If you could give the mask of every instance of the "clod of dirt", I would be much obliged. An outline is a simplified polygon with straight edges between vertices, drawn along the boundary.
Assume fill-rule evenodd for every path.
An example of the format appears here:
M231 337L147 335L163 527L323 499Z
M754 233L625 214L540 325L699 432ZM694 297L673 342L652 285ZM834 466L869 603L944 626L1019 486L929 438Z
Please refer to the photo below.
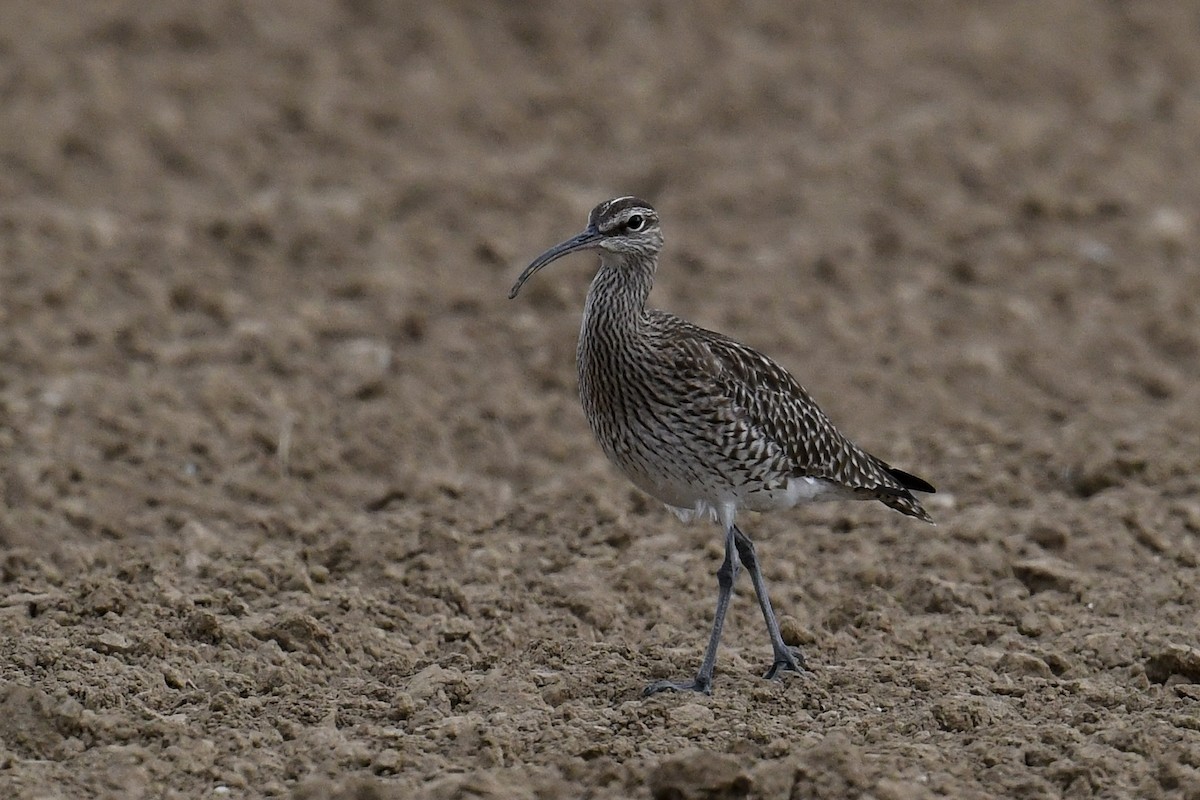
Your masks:
M1028 538L1033 542L1047 550L1061 551L1069 540L1069 530L1066 525L1044 522L1040 522L1029 531Z
M903 787L893 785L885 789L878 767L843 733L835 732L828 735L801 753L775 761L763 762L753 771L754 796L769 798L780 797L803 798L891 797L900 800L913 795Z
M543 798L573 796L571 790L563 784L561 780L542 769L517 769L500 772L486 772L478 771L463 775L450 775L432 782L420 796L429 800L458 800L463 797L475 800L539 800ZM400 796L407 798L412 797L411 793Z
M964 583L951 581L934 576L929 576L914 580L904 594L904 607L914 613L952 614L962 609L967 609L978 612L987 605L987 600L980 589Z
M108 613L122 614L126 606L126 597L120 585L115 583L104 583L93 589L83 600L83 605L87 612L95 616L102 616Z
M747 797L753 784L739 761L731 756L699 750L693 750L665 760L650 772L648 783L652 796L656 800L720 800Z
M934 704L933 715L942 730L953 732L971 731L992 723L996 718L990 705L982 698L960 695L943 698Z
M711 728L715 718L712 710L707 704L697 702L695 703L684 703L671 709L668 713L673 729L687 735L695 735L703 732Z
M57 759L63 756L63 746L67 736L76 734L78 727L77 704L59 705L49 695L38 689L17 684L10 684L0 691L0 742L4 742L6 746L27 757L43 759Z
M209 644L218 644L224 637L224 632L218 618L212 613L205 611L197 611L189 616L183 627L184 634L190 639Z
M355 778L340 785L329 779L313 778L298 786L293 795L294 800L397 800L407 795L402 788L388 786L376 779Z
M393 353L391 347L385 342L360 337L338 345L335 352L336 380L335 384L337 393L341 396L368 399L381 392L393 361Z
M1078 574L1065 562L1052 558L1036 558L1014 563L1012 567L1014 575L1033 594L1045 591L1057 591L1065 593L1074 593L1081 582Z
M1016 652L1007 652L1000 659L996 666L996 671L1009 674L1046 678L1052 677L1051 669L1045 661L1028 653Z
M1145 668L1148 679L1153 682L1163 684L1189 683L1200 684L1200 648L1168 642L1151 654L1146 662Z
M328 650L332 641L330 635L313 617L303 614L292 614L254 630L254 635L261 640L275 640L284 651L304 652L319 656Z
M1072 487L1078 497L1086 499L1111 488L1121 486L1140 475L1146 470L1147 462L1136 455L1118 451L1111 453L1106 457L1100 457L1078 467L1075 473Z
M102 634L87 643L87 646L99 653L110 655L116 655L128 653L134 649L134 645L129 638L119 633L110 631Z

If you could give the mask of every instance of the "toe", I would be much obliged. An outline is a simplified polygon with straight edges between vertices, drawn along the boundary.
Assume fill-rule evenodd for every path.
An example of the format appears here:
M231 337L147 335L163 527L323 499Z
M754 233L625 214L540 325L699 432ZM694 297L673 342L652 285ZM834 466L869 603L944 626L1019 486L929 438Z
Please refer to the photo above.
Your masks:
M688 691L699 692L707 695L711 695L711 683L693 680L675 682L677 681L661 680L650 684L643 690L643 697L648 697L665 691L678 692L684 692Z
M765 674L764 678L770 680L775 680L781 677L781 672L794 672L800 674L805 671L805 662L802 654L798 650L794 650L785 656L779 657Z

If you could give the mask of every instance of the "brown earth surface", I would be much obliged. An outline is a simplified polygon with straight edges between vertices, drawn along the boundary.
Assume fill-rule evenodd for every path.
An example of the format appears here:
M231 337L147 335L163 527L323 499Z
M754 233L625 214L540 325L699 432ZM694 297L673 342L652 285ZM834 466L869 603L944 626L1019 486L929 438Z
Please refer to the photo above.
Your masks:
M0 797L662 798L1200 797L1200 5L1194 2L488 3L5 0L0 18ZM760 679L770 654L747 580L734 600L712 696L639 696L648 680L687 675L700 659L714 602L721 536L711 524L683 525L628 485L596 448L576 400L574 345L591 262L578 256L540 274L516 302L505 298L514 276L541 249L578 231L595 202L629 192L652 198L663 215L668 246L653 302L765 350L798 375L839 425L863 446L937 484L931 528L874 504L831 504L747 518L789 640L804 647L812 673L774 683Z

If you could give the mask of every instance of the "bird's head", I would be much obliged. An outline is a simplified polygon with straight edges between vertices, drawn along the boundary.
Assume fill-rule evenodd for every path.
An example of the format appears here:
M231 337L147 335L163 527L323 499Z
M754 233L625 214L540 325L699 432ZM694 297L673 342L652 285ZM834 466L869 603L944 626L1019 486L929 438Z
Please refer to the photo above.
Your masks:
M586 227L581 233L547 250L531 262L518 278L509 295L510 299L516 297L522 286L532 275L553 261L571 253L584 250L599 250L604 261L631 261L653 260L662 248L663 240L657 212L647 201L630 196L605 201L592 210Z

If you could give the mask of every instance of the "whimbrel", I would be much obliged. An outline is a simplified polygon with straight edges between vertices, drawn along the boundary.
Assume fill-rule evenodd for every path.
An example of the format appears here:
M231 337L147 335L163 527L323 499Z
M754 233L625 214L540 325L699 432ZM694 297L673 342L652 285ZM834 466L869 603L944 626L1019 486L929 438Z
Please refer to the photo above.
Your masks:
M599 204L591 213L584 231L539 255L520 275L508 296L515 298L525 281L548 264L575 251L597 250L601 263L588 291L577 351L578 378L583 409L603 452L636 485L686 521L706 516L721 524L724 534L724 560L717 572L718 600L707 649L696 677L681 681L655 681L644 690L647 695L666 690L692 690L710 694L717 651L733 586L741 564L749 571L771 642L774 661L764 677L774 679L783 671L802 671L803 655L783 642L752 541L734 524L740 510L768 511L816 501L848 499L876 500L906 515L932 521L912 491L934 492L934 486L862 450L841 434L793 376L766 356L734 340L646 306L663 244L658 214L648 202L628 195Z

